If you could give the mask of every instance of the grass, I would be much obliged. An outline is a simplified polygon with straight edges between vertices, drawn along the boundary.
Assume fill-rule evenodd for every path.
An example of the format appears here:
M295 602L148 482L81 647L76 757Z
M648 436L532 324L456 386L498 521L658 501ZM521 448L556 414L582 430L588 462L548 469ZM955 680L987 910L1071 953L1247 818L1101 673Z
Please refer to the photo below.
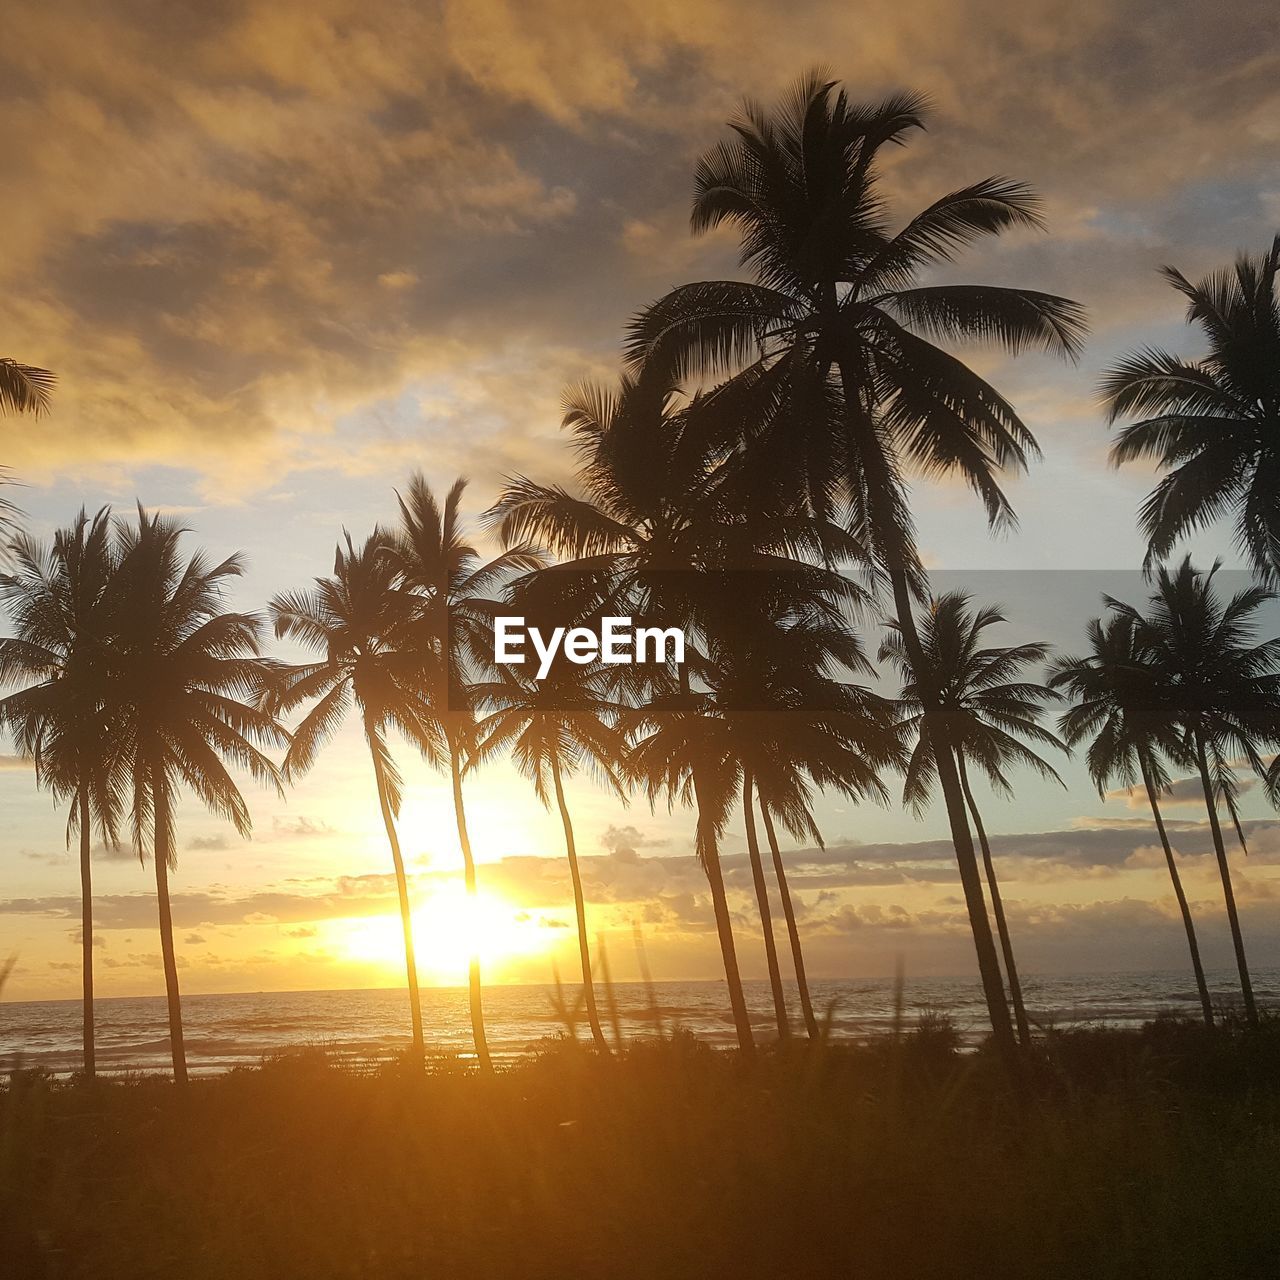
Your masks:
M17 1076L0 1101L0 1201L4 1202L0 1272L11 1277L455 1277L858 1277L870 1280L924 1277L1263 1277L1280 1273L1280 1026L1250 1036L1165 1021L1136 1032L1075 1031L1051 1034L1039 1057L1030 1101L1012 1100L986 1054L959 1054L943 1020L861 1048L799 1046L765 1055L751 1070L682 1036L607 1061L566 1043L491 1079L442 1065L423 1075L398 1064L361 1074L335 1066L319 1051L280 1056L255 1069L195 1081L185 1099L158 1077L89 1086Z

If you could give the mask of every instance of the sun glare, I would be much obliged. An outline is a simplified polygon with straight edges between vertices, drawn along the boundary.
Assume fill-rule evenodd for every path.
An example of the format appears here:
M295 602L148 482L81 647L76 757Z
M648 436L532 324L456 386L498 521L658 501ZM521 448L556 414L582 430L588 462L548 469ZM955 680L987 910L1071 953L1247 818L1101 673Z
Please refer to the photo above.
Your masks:
M461 883L438 889L415 909L413 916L414 945L421 979L449 984L464 982L472 953L477 953L483 965L501 971L502 962L550 950L557 932L546 927L538 915L482 891L473 903ZM339 944L350 959L377 964L402 974L404 963L403 935L399 915L386 915L344 922Z

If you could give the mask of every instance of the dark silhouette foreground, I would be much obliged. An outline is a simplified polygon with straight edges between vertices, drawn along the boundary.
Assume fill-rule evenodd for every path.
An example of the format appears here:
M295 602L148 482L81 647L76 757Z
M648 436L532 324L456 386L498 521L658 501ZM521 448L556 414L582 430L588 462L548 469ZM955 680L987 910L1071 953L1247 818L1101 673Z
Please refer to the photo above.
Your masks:
M1207 1032L1197 1023L1157 1023L1143 1030L1053 1033L1037 1056L1031 1099L1014 1103L991 1054L960 1055L946 1017L933 1016L905 1035L850 1049L794 1041L781 1053L758 1052L754 1066L679 1037L605 1058L585 1048L550 1044L542 1056L493 1075L432 1064L427 1074L402 1062L362 1075L335 1068L317 1050L192 1083L183 1096L160 1077L89 1087L16 1079L0 1097L0 1241L6 1277L177 1276L190 1280L236 1277L692 1277L696 1276L1045 1277L1259 1276L1276 1274L1280 1136L1280 1026Z

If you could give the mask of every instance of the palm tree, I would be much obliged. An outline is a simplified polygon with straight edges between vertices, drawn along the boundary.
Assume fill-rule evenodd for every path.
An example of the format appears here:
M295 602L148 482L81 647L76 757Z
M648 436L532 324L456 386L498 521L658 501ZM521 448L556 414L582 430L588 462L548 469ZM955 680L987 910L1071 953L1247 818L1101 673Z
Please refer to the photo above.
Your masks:
M800 555L831 563L865 559L865 551L842 530L815 520L792 503L751 504L743 501L740 470L722 453L723 422L735 419L744 408L735 386L684 399L671 382L625 375L616 391L586 383L567 394L565 422L580 458L579 493L518 477L509 483L489 516L508 543L532 537L569 563L555 570L574 609L658 619L691 630L708 593L723 585L724 572L784 566L794 570ZM729 995L740 1042L749 1053L751 1036L717 850L723 823L719 797L706 815L700 811L696 851L708 876ZM679 717L689 713L688 667L678 671L679 696L657 681L651 691L661 712ZM702 762L695 753L677 793L690 801L715 795L719 785L701 781ZM663 788L662 779L652 779L651 797Z
M408 885L396 824L402 797L402 780L387 739L393 730L419 748L429 761L438 762L444 751L424 689L422 657L411 646L414 603L397 588L397 576L384 533L375 530L358 549L348 535L336 549L333 576L317 579L309 590L278 594L269 604L277 638L294 640L316 655L316 660L288 667L280 676L267 703L273 712L286 713L309 701L314 703L297 725L284 762L284 776L291 780L306 773L354 704L370 752L378 801L391 853L402 925L414 1055L421 1063L425 1049Z
M1178 759L1184 754L1178 739L1176 713L1152 654L1143 647L1133 618L1114 614L1105 620L1093 619L1088 626L1089 651L1086 656L1062 656L1053 663L1049 684L1074 700L1075 704L1060 717L1059 728L1071 748L1091 738L1085 761L1101 797L1114 785L1133 787L1141 778L1161 845L1185 931L1205 1026L1213 1028L1212 1004L1200 956L1195 926L1157 798L1171 784L1162 757Z
M0 416L10 413L28 414L38 417L48 411L56 378L50 371L8 358L0 358ZM6 499L0 499L0 527L14 520L18 514L18 508ZM11 481L6 468L0 468L0 484Z
M789 1026L772 928L771 911L754 816L755 794L759 792L789 935L806 1028L811 1038L817 1035L795 916L769 809L779 813L789 828L802 830L821 845L821 836L811 816L810 781L855 798L888 799L877 770L903 763L891 703L837 677L847 673L873 673L857 636L847 624L841 610L864 604L863 593L837 573L807 566L801 571L729 574L718 609L701 609L709 659L702 676L729 728L742 773L742 799L748 854L763 931L779 1034L786 1038Z
M734 135L707 154L697 168L692 220L695 233L729 222L742 232L742 259L756 279L710 281L679 287L637 317L632 328L630 360L660 382L726 372L741 389L737 447L751 453L757 502L800 494L820 516L838 510L888 574L907 652L918 665L923 658L911 608L924 583L904 481L908 468L933 476L959 473L982 499L992 526L1011 525L1015 516L998 482L1001 470L1020 470L1037 451L1034 439L1005 398L936 342L973 339L997 343L1013 353L1033 346L1074 358L1084 333L1082 309L1066 299L1029 290L954 284L920 286L917 274L984 236L1041 225L1037 201L1027 186L992 177L941 197L893 234L877 181L878 153L923 126L925 103L918 97L900 94L872 107L859 107L817 72L803 79L774 112L749 102L731 125ZM941 749L938 767L994 1034L1008 1061L1014 1061L1013 1036L955 760ZM920 687L924 717L939 720L938 694L927 681ZM934 724L932 736L943 747L945 730Z
M251 831L251 814L226 764L245 770L256 780L280 789L279 772L259 747L284 745L289 737L259 704L275 677L275 665L260 655L261 621L256 615L224 611L228 584L243 573L243 559L237 554L213 566L199 550L184 559L180 544L185 530L167 517L148 515L139 505L137 525L117 525L118 565L111 601L111 733L132 787L132 836L141 857L150 847L155 863L161 943L175 1081L183 1087L188 1079L169 889L169 873L176 867L175 804L184 786L210 810L232 822L243 837Z
M685 687L671 693L654 695L628 718L628 729L635 739L626 765L629 778L645 788L652 805L660 795L666 795L669 807L692 806L696 813L695 855L707 878L739 1049L745 1059L754 1056L755 1043L745 1001L719 849L733 804L741 789L742 775L735 748L734 731L724 717L716 715L713 695Z
M56 382L56 376L48 370L25 364L11 358L0 358L0 414L12 412L40 415L49 409L52 391Z
M1216 271L1194 285L1173 267L1165 267L1161 274L1187 301L1186 320L1203 331L1209 350L1201 359L1184 360L1162 349L1147 347L1126 355L1106 373L1101 384L1110 419L1139 418L1122 429L1110 455L1115 465L1152 458L1167 472L1140 508L1140 524L1149 541L1147 567L1166 557L1187 534L1232 513L1237 544L1264 582L1274 586L1280 579L1280 303L1275 286L1280 265L1280 236L1259 259L1241 255L1232 269Z
M38 784L51 790L57 799L69 801L68 840L78 835L82 910L81 926L84 1072L91 1079L95 1073L93 925L91 846L93 825L97 825L105 842L115 844L123 805L123 791L112 734L109 670L112 638L108 618L115 561L108 510L103 508L91 520L82 509L72 527L58 531L49 547L20 534L7 547L14 571L0 576L0 596L7 605L16 636L0 639L0 682L24 686L0 701L0 720L10 729L20 754L34 762Z
M421 474L415 474L399 499L400 525L387 544L387 555L399 586L409 596L415 618L408 637L426 675L426 709L435 739L443 744L450 771L453 801L466 890L473 909L478 899L478 877L466 818L462 780L477 745L475 706L471 688L477 674L493 662L492 621L500 607L490 594L515 577L543 566L542 557L526 544L511 547L486 563L468 540L460 510L466 479L455 480L441 508ZM484 1021L479 946L473 945L469 960L469 1006L477 1056L483 1071L492 1069ZM428 758L434 764L439 759L433 751Z
M1195 571L1188 555L1175 570L1159 569L1146 616L1123 602L1108 600L1110 607L1133 623L1175 705L1185 753L1194 760L1202 785L1239 975L1246 1017L1251 1026L1257 1026L1258 1018L1218 811L1220 794L1232 804L1230 759L1241 755L1274 788L1275 774L1261 758L1260 749L1280 742L1280 637L1254 645L1256 610L1277 596L1264 586L1251 586L1224 602L1212 584L1220 562L1207 573Z
M967 764L975 763L995 790L1011 797L1014 793L1005 771L1020 765L1061 783L1058 773L1027 742L1063 749L1063 743L1039 722L1046 704L1059 696L1044 685L1020 678L1027 667L1044 664L1049 646L1040 642L1008 647L982 647L983 631L1007 620L998 607L974 609L967 594L952 591L933 601L919 629L927 669L939 699L942 720L980 846L1020 1040L1026 1046L1032 1038L988 837L970 784ZM909 656L900 630L892 630L881 645L880 660L892 660L900 672L905 723L918 737L905 774L903 798L919 815L928 805L938 778L936 752L921 706L919 670Z
M717 474L687 428L689 415L672 388L624 376L616 391L587 383L566 394L564 422L580 458L580 494L518 476L510 481L488 516L508 546L533 539L569 563L572 572L561 575L567 608L575 612L658 617L667 625L687 622L689 580L712 563L718 563L727 525L717 495ZM705 836L700 812L695 847L710 885L729 998L741 1047L750 1053L752 1040L718 855L718 841ZM654 687L668 708L674 696L658 682ZM688 799L700 791L690 776ZM550 570L547 591L557 582ZM662 787L654 778L651 797Z
M584 896L573 827L564 789L564 778L585 769L609 786L625 803L627 797L619 773L626 749L625 735L616 726L617 705L608 692L610 669L597 663L581 667L560 660L542 681L518 674L515 668L503 667L504 678L480 684L474 688L475 703L489 712L478 724L480 740L475 756L479 761L502 749L510 750L517 767L532 783L539 800L548 808L553 794L561 817L572 884L586 1015L595 1045L604 1054L609 1050L600 1022L593 983Z

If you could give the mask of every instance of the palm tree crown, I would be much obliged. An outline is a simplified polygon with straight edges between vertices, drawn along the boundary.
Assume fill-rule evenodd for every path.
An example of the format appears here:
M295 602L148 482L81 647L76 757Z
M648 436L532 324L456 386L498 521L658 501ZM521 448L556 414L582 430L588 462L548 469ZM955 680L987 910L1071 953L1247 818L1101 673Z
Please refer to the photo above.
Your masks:
M1010 797L1014 792L1006 771L1016 765L1062 783L1058 773L1032 746L1062 748L1062 742L1040 722L1046 708L1058 695L1043 684L1018 678L1025 668L1045 663L1050 646L1037 642L1007 647L983 647L983 631L1007 620L998 607L975 608L965 593L952 592L934 600L918 626L925 658L939 695L940 707L952 749L980 768L994 788ZM879 656L896 664L902 679L901 703L906 714L904 725L918 736L904 779L904 800L920 813L928 804L936 787L937 769L928 723L922 713L918 673L904 646L900 630L894 629L885 637Z
M959 471L981 497L993 522L1009 522L1013 514L995 476L1001 468L1021 468L1037 446L1012 408L992 387L935 343L959 339L994 341L1014 352L1030 346L1076 355L1083 330L1082 311L1068 300L1033 291L974 285L921 285L917 275L981 237L1040 224L1037 200L1023 184L992 177L945 195L893 233L877 185L879 151L923 127L927 103L916 95L899 95L871 107L855 105L835 84L814 72L772 113L749 101L731 125L734 135L707 154L697 168L692 218L695 233L731 222L742 235L742 260L756 279L708 281L676 288L633 322L630 358L671 381L707 373L734 372L757 410L738 419L736 430L750 434L758 475L793 484L821 514L842 505L859 539L887 560L918 566L903 485L904 463L931 475Z
M25 364L12 358L0 358L0 414L12 412L39 415L48 411L52 393L57 377L49 370Z
M1147 567L1164 559L1187 534L1232 514L1237 543L1263 581L1280 582L1280 298L1275 287L1280 266L1279 236L1261 258L1239 257L1232 269L1215 272L1194 284L1172 267L1163 268L1164 278L1187 299L1186 321L1200 328L1208 342L1208 352L1192 361L1157 348L1143 348L1124 357L1108 371L1101 384L1110 419L1139 418L1122 429L1110 455L1115 465L1152 458L1167 472L1140 508L1140 526L1149 540Z

